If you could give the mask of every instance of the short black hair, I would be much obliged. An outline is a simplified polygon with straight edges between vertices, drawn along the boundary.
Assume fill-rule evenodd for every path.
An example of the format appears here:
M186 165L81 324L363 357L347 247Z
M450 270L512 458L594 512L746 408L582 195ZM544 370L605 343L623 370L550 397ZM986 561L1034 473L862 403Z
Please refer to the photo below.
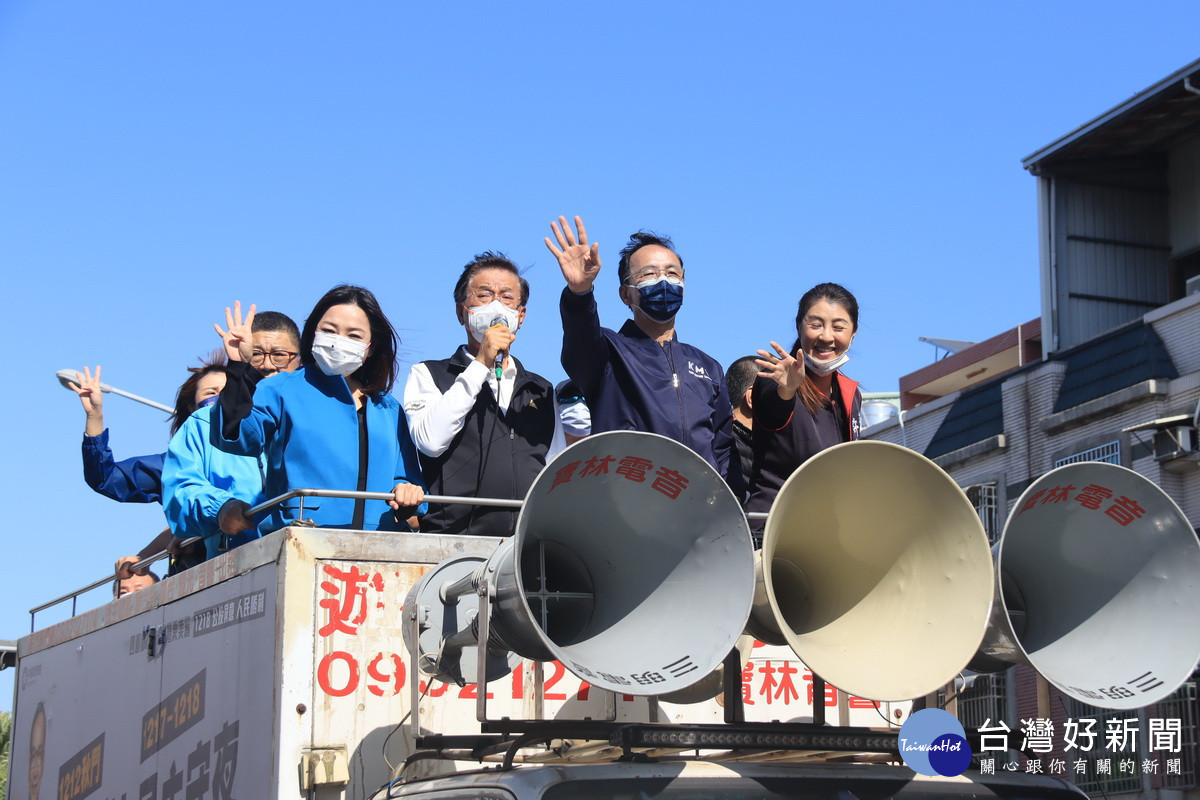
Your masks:
M732 406L737 407L740 403L746 390L751 388L760 370L756 362L757 356L744 356L731 363L725 373L725 379L728 395Z
M120 579L118 578L113 580L113 593L114 599L119 599ZM152 579L152 584L157 583L161 580L157 574L151 570L147 570L147 576Z
M467 290L471 281L475 275L486 269L499 269L511 272L518 280L521 291L521 306L526 306L530 293L529 282L521 275L518 266L502 253L488 250L475 255L473 259L464 266L454 289L454 299L457 304L465 304L467 297Z
M560 383L556 388L556 399L559 404L571 404L585 399L581 391L573 380L568 379Z
M394 328L382 311L373 293L363 287L343 284L328 291L316 304L306 320L300 339L301 362L306 367L316 366L311 350L317 326L327 311L332 307L345 304L354 305L360 308L368 318L371 333L370 352L362 366L351 374L359 383L366 394L383 395L391 391L395 381L396 369L396 357L399 340Z
M290 317L280 312L268 311L256 312L252 325L252 332L279 332L290 336L298 344L301 338L298 326Z
M619 281L623 285L627 283L630 269L629 264L631 257L635 252L643 247L653 245L664 247L676 255L679 260L681 269L683 265L683 260L679 255L671 239L643 229L631 235L628 242L620 251L620 258L618 268Z

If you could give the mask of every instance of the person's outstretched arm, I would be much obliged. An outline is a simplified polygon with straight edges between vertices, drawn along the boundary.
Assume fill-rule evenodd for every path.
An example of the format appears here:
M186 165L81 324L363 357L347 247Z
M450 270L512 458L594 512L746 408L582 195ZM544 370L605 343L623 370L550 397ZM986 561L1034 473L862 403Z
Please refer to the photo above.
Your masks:
M560 300L560 310L563 326L562 367L587 398L595 398L608 361L608 348L600 325L593 287L601 267L598 242L589 244L587 233L581 217L574 217L576 231L572 230L565 217L561 216L551 225L555 241L546 236L544 242L558 262L567 285Z

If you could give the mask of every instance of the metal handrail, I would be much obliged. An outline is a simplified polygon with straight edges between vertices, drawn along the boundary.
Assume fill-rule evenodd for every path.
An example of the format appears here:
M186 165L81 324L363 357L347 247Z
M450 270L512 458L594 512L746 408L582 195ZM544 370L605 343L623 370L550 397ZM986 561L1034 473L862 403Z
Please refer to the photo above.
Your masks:
M100 587L117 579L115 571L78 589L30 609L31 617L37 613L67 600L74 599L87 592ZM169 551L165 550L151 556L146 557L139 561L128 564L131 572L135 572L150 565L169 555ZM198 541L202 541L203 537L194 537L184 541L181 545L189 545ZM72 616L76 615L73 607ZM33 622L31 618L31 631Z
M249 517L294 498L313 497L331 497L370 500L391 500L394 495L389 492L350 491L306 488L298 488L254 506L244 513ZM440 504L467 504L511 508L521 508L524 500L435 495L426 495L424 501ZM75 601L80 595L116 580L116 573L111 573L80 588L30 609L31 632L34 628L34 616L39 612L69 600ZM142 570L170 555L169 550L164 550L128 564L130 572ZM207 537L196 536L180 542L180 548L202 541ZM303 506L302 502L297 516L303 515ZM73 604L72 617L77 612ZM220 534L215 532L209 536Z
M332 497L348 499L377 500L390 500L395 496L390 492L375 492L306 488L297 488L252 507L245 512L246 516L253 516L293 498L316 497ZM508 508L522 508L524 500L438 495L425 495L423 502L438 504L461 504ZM82 587L31 609L31 633L34 628L34 617L36 613L68 600L74 601L81 595L116 579L116 574L109 574ZM170 555L168 549L145 557L127 565L131 573L144 569ZM765 512L750 512L745 515L750 520L765 520L769 515ZM180 548L202 541L207 537L191 537L180 543ZM296 515L301 518L303 511L303 500ZM74 603L71 616L75 616ZM215 532L209 536L220 534Z
M297 488L277 497L273 498L251 508L245 512L247 516L257 514L273 506L295 497L333 497L351 499L376 500L391 500L394 495L390 492L375 492L301 488ZM423 502L439 504L462 504L512 508L521 508L524 500L489 498L479 498L463 496L425 495Z

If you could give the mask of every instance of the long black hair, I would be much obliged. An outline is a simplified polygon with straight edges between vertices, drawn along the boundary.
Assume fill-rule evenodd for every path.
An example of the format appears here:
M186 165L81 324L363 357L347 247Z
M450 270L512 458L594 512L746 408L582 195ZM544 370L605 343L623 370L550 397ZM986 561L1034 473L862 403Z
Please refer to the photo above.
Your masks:
M396 369L396 356L399 340L394 328L382 311L373 293L362 287L343 284L328 291L316 304L305 322L300 341L301 363L307 367L316 367L311 351L317 325L329 309L338 305L348 304L358 306L368 318L371 336L370 351L362 366L351 375L367 394L385 394L391 391L395 381Z

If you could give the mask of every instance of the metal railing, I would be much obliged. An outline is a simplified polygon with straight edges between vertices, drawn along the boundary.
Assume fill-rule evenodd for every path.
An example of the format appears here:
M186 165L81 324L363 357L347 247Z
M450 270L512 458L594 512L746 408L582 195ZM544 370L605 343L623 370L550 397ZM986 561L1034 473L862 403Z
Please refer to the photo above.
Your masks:
M298 521L303 519L304 497L332 497L348 499L377 500L391 500L394 494L388 492L375 492L298 488L258 504L245 512L247 516L252 516L292 499L300 499L297 515ZM35 628L35 618L37 613L71 600L71 616L76 617L78 597L115 580L119 576L114 572L76 589L30 609L31 621L31 633ZM522 507L524 500L436 495L426 495L423 502L439 504L465 504L518 509ZM170 550L163 550L125 565L131 573L147 568L170 555ZM181 542L178 547L185 547L204 541L205 537L192 537ZM219 531L208 536L220 535Z
M246 517L253 516L291 499L299 499L296 524L303 525L304 497L329 497L360 500L390 500L395 496L390 492L376 492L302 488L297 488L252 507L245 512ZM79 588L30 609L31 621L31 633L35 628L35 617L37 613L71 600L71 617L77 616L77 597L117 579L117 573L112 573ZM439 495L425 495L423 502L442 505L461 504L518 509L523 506L525 500ZM125 565L131 573L142 570L172 554L166 549ZM186 547L209 538L197 536L184 540L177 547ZM766 520L767 512L751 512L745 515L751 520ZM208 536L221 535L218 530Z

